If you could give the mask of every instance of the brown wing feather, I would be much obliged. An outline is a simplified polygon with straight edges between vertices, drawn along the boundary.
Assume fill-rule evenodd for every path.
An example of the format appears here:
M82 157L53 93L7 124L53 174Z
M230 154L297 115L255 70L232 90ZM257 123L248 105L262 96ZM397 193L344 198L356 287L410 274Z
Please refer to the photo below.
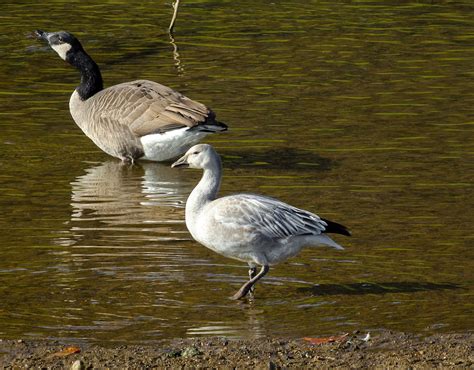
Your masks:
M113 86L98 93L95 102L96 107L95 111L99 119L114 120L123 125L128 126L133 133L138 136L144 136L149 134L163 132L182 127L193 127L203 123L210 124L215 123L215 114L203 104L196 102L165 86L151 81L143 80L138 80Z

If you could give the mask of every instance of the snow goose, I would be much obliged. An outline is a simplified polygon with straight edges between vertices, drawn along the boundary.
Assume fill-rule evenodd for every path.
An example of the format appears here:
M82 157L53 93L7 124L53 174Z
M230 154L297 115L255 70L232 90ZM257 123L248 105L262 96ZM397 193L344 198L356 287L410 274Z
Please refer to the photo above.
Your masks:
M132 163L138 159L157 161L165 161L179 156L209 133L225 131L228 126L216 120L214 112L201 103L192 100L166 86L147 80L138 80L120 84L103 89L103 83L99 67L85 51L77 38L66 32L48 32L35 30L36 37L43 40L64 60L79 70L81 75L81 82L71 96L69 105L71 114L75 122L90 139L101 149L110 155Z
M217 198L222 176L222 167L220 158L212 146L205 144L198 144L189 149L186 154L172 164L172 167L190 167L204 170L203 176L186 201L185 217L186 225L194 239L208 248L227 257L246 262L249 266L249 279L232 298L239 299L251 292L255 283L269 271L269 267L297 254L305 246L325 245L340 250L344 249L325 233L335 233L351 236L349 230L343 225L327 220L307 211L299 209L273 198L254 194L238 194ZM258 274L256 266L262 266Z

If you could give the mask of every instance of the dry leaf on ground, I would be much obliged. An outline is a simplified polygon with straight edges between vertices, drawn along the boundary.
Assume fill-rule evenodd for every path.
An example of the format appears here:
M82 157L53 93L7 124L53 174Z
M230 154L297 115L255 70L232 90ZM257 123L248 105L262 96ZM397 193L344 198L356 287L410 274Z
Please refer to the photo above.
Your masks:
M68 356L72 354L80 353L81 351L80 347L70 346L68 347L67 347L61 351L56 352L50 355L50 357L64 357Z

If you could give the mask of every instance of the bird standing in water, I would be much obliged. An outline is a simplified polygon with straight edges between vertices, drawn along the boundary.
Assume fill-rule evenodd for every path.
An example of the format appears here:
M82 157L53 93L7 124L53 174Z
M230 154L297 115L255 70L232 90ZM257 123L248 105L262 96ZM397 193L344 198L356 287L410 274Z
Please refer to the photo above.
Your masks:
M103 82L99 67L86 52L77 38L67 32L47 32L39 30L35 31L37 38L47 42L51 48L57 52L59 56L80 71L81 81L71 96L69 105L71 114L75 122L90 139L101 149L110 155L132 163L139 159L154 161L165 161L175 158L197 143L205 136L210 133L225 131L228 126L216 120L214 112L201 103L194 101L166 86L147 80L137 80L116 85L103 89Z
M342 250L343 248L329 237L326 233L334 233L350 236L349 230L343 225L327 220L307 211L299 209L273 198L254 194L236 194L217 198L222 176L222 167L220 158L212 146L205 144L198 144L189 149L185 155L172 164L172 167L187 167L205 170L203 176L191 193L186 203L185 218L187 227L194 239L208 248L224 256L249 263L249 279L232 298L237 299L245 297L253 288L256 282L269 272L269 267L296 255L303 247L323 245ZM257 266L262 267L257 274Z

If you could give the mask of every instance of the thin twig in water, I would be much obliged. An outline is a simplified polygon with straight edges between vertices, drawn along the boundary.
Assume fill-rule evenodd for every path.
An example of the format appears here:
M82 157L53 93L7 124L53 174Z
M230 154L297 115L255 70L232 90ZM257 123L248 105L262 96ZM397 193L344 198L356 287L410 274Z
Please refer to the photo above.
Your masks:
M169 30L170 36L173 32L173 31L175 23L177 17L178 9L180 1L181 0L175 0L175 3L174 1L173 5L174 12L169 26Z

